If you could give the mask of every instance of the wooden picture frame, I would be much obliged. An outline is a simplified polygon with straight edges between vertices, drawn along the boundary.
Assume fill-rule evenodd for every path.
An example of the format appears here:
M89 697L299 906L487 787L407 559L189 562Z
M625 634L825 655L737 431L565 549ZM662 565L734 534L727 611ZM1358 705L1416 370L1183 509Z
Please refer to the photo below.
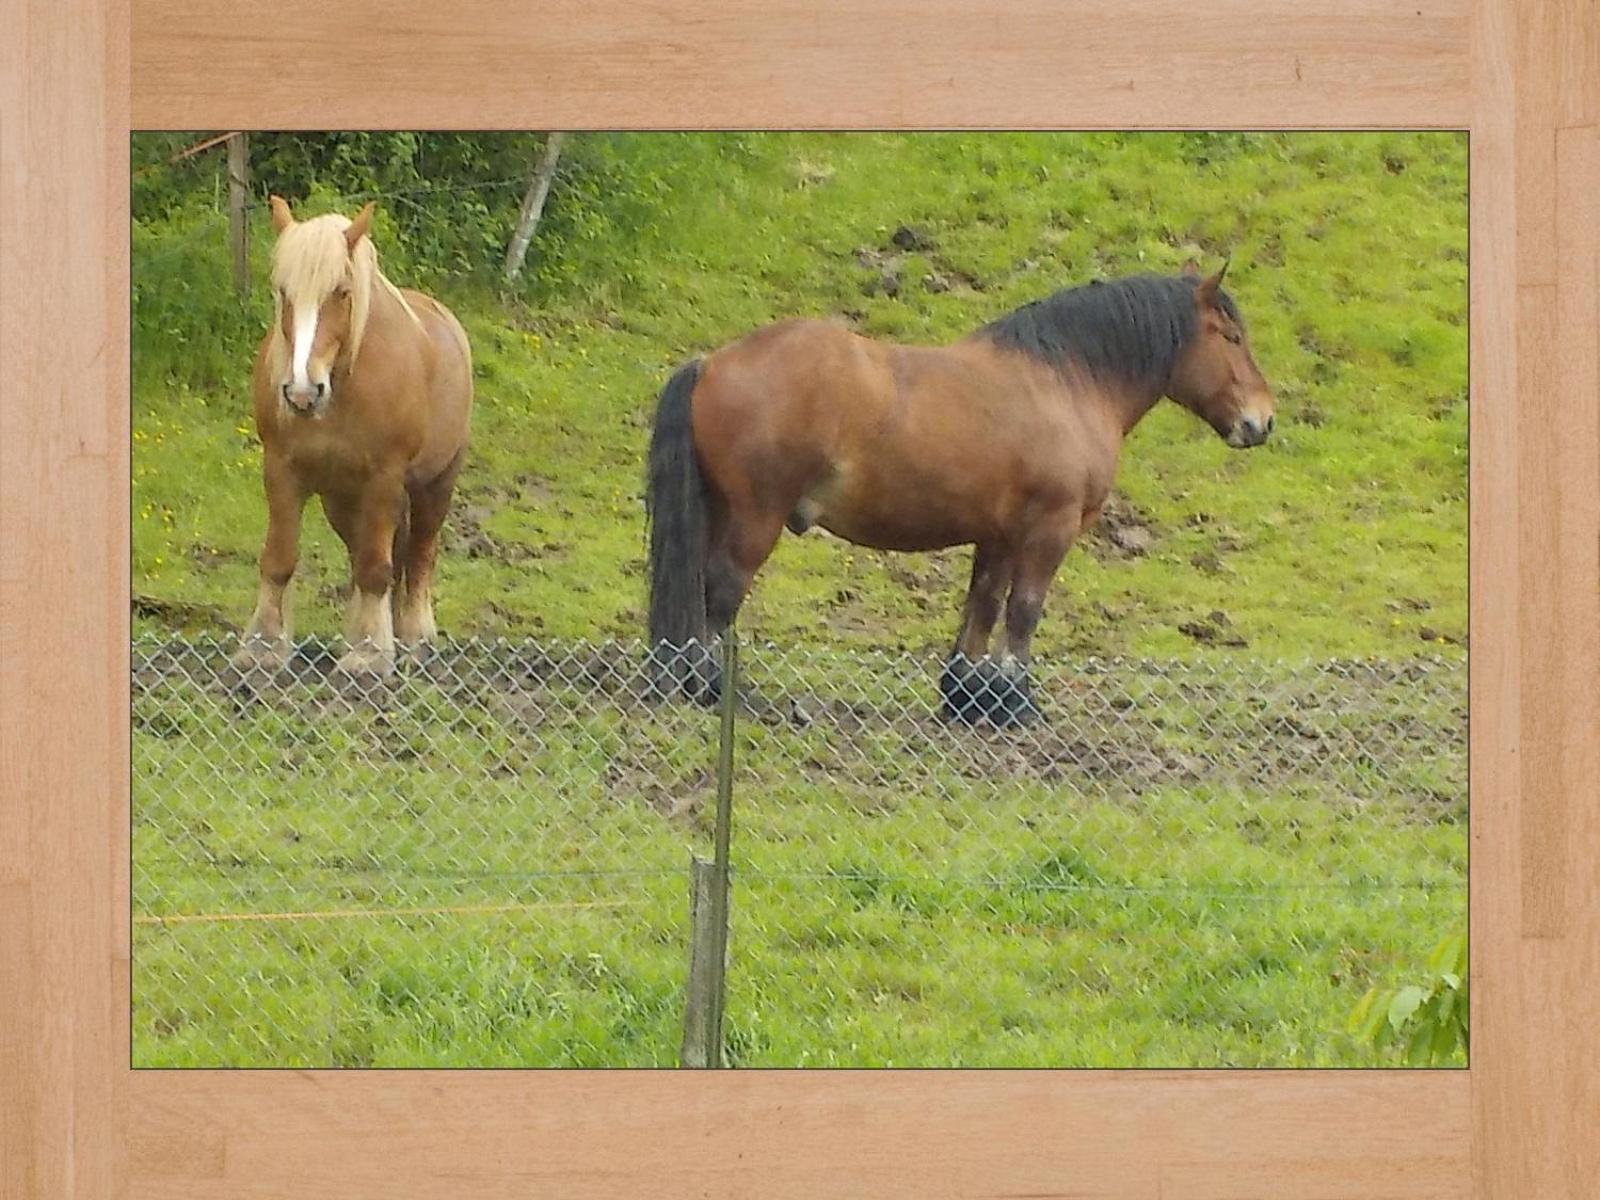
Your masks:
M671 0L668 4L276 0L62 0L6 7L0 134L0 478L4 667L0 682L0 1169L6 1197L141 1197L881 1196L1265 1197L1579 1199L1600 1185L1600 875L1589 857L1600 842L1600 102L1600 12L1591 0L1396 0L1038 5L861 1L832 12L770 0ZM1473 1038L1468 1072L173 1072L129 1070L128 787L128 135L130 128L636 127L1442 127L1471 129L1471 694Z

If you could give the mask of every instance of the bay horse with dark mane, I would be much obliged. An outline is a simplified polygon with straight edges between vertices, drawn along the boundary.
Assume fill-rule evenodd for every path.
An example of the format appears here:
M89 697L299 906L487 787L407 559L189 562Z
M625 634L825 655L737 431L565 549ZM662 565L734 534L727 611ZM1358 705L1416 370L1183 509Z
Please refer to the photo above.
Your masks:
M369 203L353 220L335 213L297 222L285 201L274 195L270 205L277 236L272 263L276 318L260 344L253 376L255 425L263 448L263 479L268 511L257 602L234 663L242 667L282 667L290 657L292 632L286 593L296 565L301 515L309 496L319 495L326 517L349 551L352 577L346 632L349 647L337 667L349 675L387 674L394 666L396 641L413 648L436 637L431 585L439 534L466 451L473 387L468 338L452 313L431 296L398 288L381 273L369 232L374 206Z
M705 647L729 625L785 526L797 533L817 525L859 546L921 552L965 543L975 547L966 606L941 688L948 717L1011 724L1033 715L1026 674L1030 645L1052 577L1074 540L1097 519L1109 492L1124 437L1161 397L1169 397L1207 422L1232 448L1258 447L1274 429L1273 395L1252 355L1240 312L1220 286L1226 267L1203 280L1193 264L1180 276L1145 275L1071 288L1013 311L954 344L935 348L887 344L821 320L793 320L765 327L677 370L659 397L649 455L650 568L649 637L676 688L704 701L718 690ZM998 656L990 657L991 634L1004 606L1004 632Z

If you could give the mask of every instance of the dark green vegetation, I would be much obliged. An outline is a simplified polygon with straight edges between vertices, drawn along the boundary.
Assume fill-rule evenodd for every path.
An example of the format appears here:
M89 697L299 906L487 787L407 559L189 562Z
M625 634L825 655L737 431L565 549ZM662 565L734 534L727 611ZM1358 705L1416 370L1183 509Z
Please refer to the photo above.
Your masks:
M1195 680L1137 692L1121 710L1085 680L1055 698L1048 753L916 721L874 730L814 699L926 708L935 693L898 660L813 663L776 690L799 688L815 722L750 724L738 828L730 1033L739 1063L1366 1064L1383 1058L1344 1027L1363 992L1410 981L1437 940L1465 923L1464 671L1442 674L1421 727L1410 690L1343 691L1316 710L1272 668L1218 700L1204 673L1256 660L1310 661L1462 657L1466 622L1466 139L1456 135L584 135L574 139L521 286L508 294L492 278L538 138L387 135L256 139L257 178L312 212L379 193L378 245L391 277L439 291L475 339L479 385L475 445L440 564L439 618L448 634L596 640L640 635L643 612L641 466L653 396L676 363L773 318L832 313L885 338L944 341L1068 282L1233 255L1229 283L1279 401L1279 432L1264 450L1234 453L1189 415L1162 405L1130 439L1108 525L1067 559L1038 635L1045 668L1072 679L1087 653L1185 660ZM296 695L240 710L215 687L136 693L136 906L142 914L477 909L471 913L138 927L135 1056L143 1064L667 1063L675 1057L685 959L687 848L702 844L713 717L434 693L419 683L390 705L322 711ZM262 284L246 307L232 297L214 160L199 158L134 180L134 593L139 628L219 634L248 615L263 517L248 396L249 361L270 307ZM814 534L782 541L741 620L747 639L832 649L941 652L955 626L967 555L879 556ZM301 632L337 630L344 550L313 514L297 583ZM1316 752L1293 769L1253 769L1285 743ZM1229 762L1208 739L1223 710L1242 756ZM174 139L139 139L135 163L163 161ZM265 214L255 214L257 278L268 251Z

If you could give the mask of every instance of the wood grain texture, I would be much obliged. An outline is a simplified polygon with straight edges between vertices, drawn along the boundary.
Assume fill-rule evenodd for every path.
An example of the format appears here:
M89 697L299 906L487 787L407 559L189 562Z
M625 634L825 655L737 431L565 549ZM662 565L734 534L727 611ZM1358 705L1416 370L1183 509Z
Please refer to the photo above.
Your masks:
M303 1200L452 1200L463 1195L492 1200L548 1195L573 1200L616 1196L789 1198L1070 1197L1074 1200L1217 1200L1243 1198L1465 1198L1466 1075L1461 1072L553 1072L225 1073L140 1072L134 1083L135 1200L244 1200L291 1195Z
M125 1179L128 1000L128 701L128 187L126 8L112 2L84 7L37 3L5 10L0 100L0 634L0 1106L0 1196L82 1198L116 1195Z
M1473 20L1472 227L1471 625L1472 801L1471 817L1473 1196L1479 1200L1589 1197L1600 1185L1600 1002L1600 875L1594 859L1600 836L1600 367L1600 6L1591 0L1531 4L1478 0Z
M1600 557L1600 0L1385 0L1080 3L864 2L838 14L784 0L423 4L138 0L131 25L123 0L7 0L0 44L0 808L0 1197L65 1197L871 1196L1290 1197L1588 1200L1600 1175L1600 873L1593 864L1600 837ZM127 141L129 118L140 127L945 125L1084 126L1471 125L1473 136L1471 520L1473 1063L1470 1073L137 1073L127 1071Z
M347 0L339 4L142 0L134 10L134 124L142 128L306 128L891 127L1361 126L1379 124L1462 127L1469 117L1467 0L1214 0L1086 0L1064 5L1042 0L863 0L832 4L771 0L451 0Z

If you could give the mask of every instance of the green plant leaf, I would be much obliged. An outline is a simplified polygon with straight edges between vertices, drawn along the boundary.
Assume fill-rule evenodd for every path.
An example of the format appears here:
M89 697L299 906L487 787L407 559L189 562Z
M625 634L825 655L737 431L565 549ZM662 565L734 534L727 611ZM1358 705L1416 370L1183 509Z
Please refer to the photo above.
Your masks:
M1394 1038L1395 1034L1393 1027L1386 1021L1380 1020L1371 1035L1371 1039L1375 1049L1380 1051L1386 1048Z
M1423 988L1413 985L1399 990L1390 1002L1387 1014L1389 1025L1397 1032L1416 1011L1425 999L1427 994Z
M1461 1029L1458 1023L1452 1020L1446 1020L1438 1023L1434 1029L1432 1040L1430 1059L1436 1062L1449 1058L1459 1044L1464 1050L1465 1045Z
M1435 1032L1435 1026L1429 1021L1419 1021L1408 1043L1406 1057L1408 1064L1414 1066L1426 1065L1430 1061Z

